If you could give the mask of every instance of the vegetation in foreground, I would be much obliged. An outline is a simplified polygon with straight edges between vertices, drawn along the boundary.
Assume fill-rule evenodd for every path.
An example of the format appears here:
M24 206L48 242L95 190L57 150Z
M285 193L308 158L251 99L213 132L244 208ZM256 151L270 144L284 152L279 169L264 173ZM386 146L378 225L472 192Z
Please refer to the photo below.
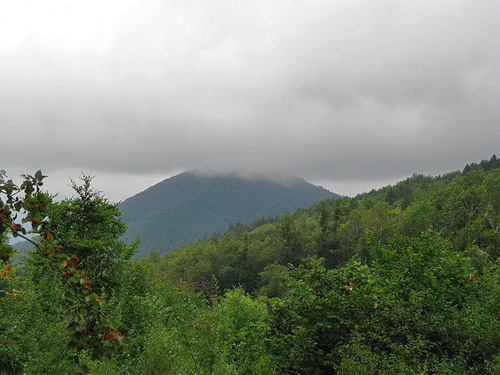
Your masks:
M91 178L83 176L82 185L74 184L75 198L58 203L40 189L44 175L27 176L19 188L2 173L0 181L0 259L0 374L357 374L500 374L500 161L494 156L489 160L466 166L465 170L437 177L416 175L398 184L351 198L323 201L310 208L246 226L237 224L224 235L215 235L162 256L154 251L145 259L129 261L137 245L120 240L125 229L116 206L91 188ZM7 242L7 233L23 236L28 221L38 236L36 249L20 261ZM22 210L28 213L19 225L14 216Z

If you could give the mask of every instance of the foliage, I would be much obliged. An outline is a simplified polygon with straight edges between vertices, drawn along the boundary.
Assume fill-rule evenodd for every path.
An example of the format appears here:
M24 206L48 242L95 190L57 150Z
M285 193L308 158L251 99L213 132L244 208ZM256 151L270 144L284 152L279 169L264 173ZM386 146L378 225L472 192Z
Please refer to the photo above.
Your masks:
M187 290L171 289L169 293L175 294L178 306L185 306L183 310L172 311L168 321L154 328L148 338L146 347L138 367L138 373L161 374L274 374L274 364L272 356L267 352L265 344L262 339L267 330L267 311L265 303L251 298L238 289L230 291L210 305L196 299L198 298Z
M157 256L154 264L149 262L155 282L167 280L174 282L183 281L194 283L216 276L222 291L240 286L254 295L273 288L267 288L266 283L274 282L264 270L272 264L286 266L290 263L298 265L311 256L324 258L326 268L343 267L354 254L363 262L370 263L370 242L374 241L380 245L385 245L394 233L399 232L408 236L415 236L432 229L451 241L456 251L467 252L475 245L474 257L481 262L485 253L492 260L498 259L500 251L500 169L490 168L486 172L481 169L474 169L466 173L455 172L437 177L415 175L397 184L351 198L324 200L309 208L283 215L260 226L246 226L243 234L241 224L233 227L226 233L187 245L166 256Z
M4 238L8 230L15 236L21 236L36 246L31 263L35 271L27 275L32 285L39 283L46 275L50 274L48 285L50 289L45 293L46 289L41 288L42 293L37 293L37 288L30 289L36 295L34 302L43 304L62 303L64 314L47 314L47 308L37 317L42 321L55 321L57 326L62 321L66 327L65 334L52 336L62 338L66 337L74 353L73 361L77 372L83 373L80 358L84 351L91 350L95 357L110 349L116 348L123 337L106 317L107 313L102 307L103 301L92 289L92 283L84 268L85 258L79 258L76 254L70 255L65 251L73 251L64 247L65 243L57 241L59 234L51 220L50 209L52 198L40 190L45 177L39 170L34 176L26 175L23 182L19 187L11 180L5 180L5 173L1 172L0 181L0 238ZM12 269L10 262L13 252L9 245L3 245L2 250L2 260L4 264L1 275L10 281ZM29 222L32 232L39 235L38 243L25 236L28 232L25 226L14 221L21 215L23 224ZM28 348L33 341L19 339L21 347ZM59 284L62 290L57 299L53 298ZM11 358L10 371L15 370L14 362ZM26 369L34 361L26 360ZM17 293L7 292L7 299ZM35 344L36 352L42 352L41 348ZM7 341L16 341L14 337L7 337ZM45 327L49 329L54 326L49 323ZM48 373L48 369L39 372ZM68 351L60 350L61 354ZM40 328L35 332L40 334ZM58 342L67 341L63 339Z
M55 233L55 239L61 248L71 249L75 256L84 261L85 273L92 281L94 290L108 294L117 287L119 278L127 261L132 257L137 247L137 241L129 245L120 238L126 232L126 226L120 219L121 214L117 204L112 204L99 192L94 190L91 185L92 177L84 175L81 179L82 185L78 185L73 181L71 185L78 197L49 204L48 214L51 220L51 225Z
M288 293L274 304L270 338L272 350L283 373L303 373L328 374L333 372L359 374L414 373L441 374L444 368L450 373L475 374L486 373L485 365L494 359L500 343L498 312L486 311L493 291L485 292L483 286L485 279L478 279L467 258L451 250L449 243L434 235L426 234L418 238L394 237L387 246L373 246L372 263L369 267L354 259L341 269L327 270L317 261L312 262L310 269L298 268Z
M26 177L20 187L0 172L0 374L134 374L437 374L494 375L500 368L500 173L497 157L439 177L415 175L400 183L351 198L324 200L310 207L248 225L234 223L225 234L215 234L163 256L157 250L145 259L130 261L135 245L122 241L124 227L117 207L91 188L91 178L84 176L82 185L73 184L77 197L57 202L41 189L45 176L40 172ZM32 241L33 250L20 260L9 243L8 234ZM31 231L39 237L28 237Z

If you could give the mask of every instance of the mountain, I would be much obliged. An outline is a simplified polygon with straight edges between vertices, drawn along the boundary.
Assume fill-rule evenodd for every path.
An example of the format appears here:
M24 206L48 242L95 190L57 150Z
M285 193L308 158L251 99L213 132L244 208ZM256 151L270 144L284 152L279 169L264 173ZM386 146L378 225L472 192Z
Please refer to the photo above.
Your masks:
M500 160L494 154L491 159L468 165L461 171L456 171L433 177L416 174L394 185L390 185L351 197L326 200L288 214L279 215L270 221L257 221L245 227L236 226L220 236L214 236L205 241L193 242L162 256L155 253L141 260L152 269L151 282L159 283L184 281L189 285L199 285L215 276L219 290L230 290L240 285L249 294L264 294L270 297L282 296L286 286L283 277L288 275L287 265L291 263L296 266L305 263L310 267L312 257L322 258L325 266L332 269L338 269L346 265L352 257L356 255L356 260L347 269L360 262L370 264L374 256L382 254L372 252L376 247L387 246L385 255L384 268L396 256L391 247L394 240L400 241L404 238L435 236L446 240L453 251L465 255L479 271L492 261L500 263ZM427 253L412 252L421 259L404 271L420 275L412 269L433 258ZM462 268L471 281L474 274ZM463 267L463 263L457 263L457 267Z
M122 202L119 207L123 215L122 219L129 226L124 238L131 240L140 235L141 243L137 256L147 255L154 249L164 253L217 232L225 232L229 225L239 223L248 224L255 220L312 205L319 200L338 197L339 196L321 187L313 185L300 178L289 179L285 182L275 182L260 178L250 179L231 174L227 175L206 176L185 172L161 182Z

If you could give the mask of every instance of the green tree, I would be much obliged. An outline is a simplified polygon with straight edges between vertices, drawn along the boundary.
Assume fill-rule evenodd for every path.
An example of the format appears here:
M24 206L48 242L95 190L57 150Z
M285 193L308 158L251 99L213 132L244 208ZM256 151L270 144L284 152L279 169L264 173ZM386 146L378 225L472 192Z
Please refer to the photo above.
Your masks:
M481 240L479 244L490 256L494 261L500 257L500 170L496 169L488 174L484 182L484 191L479 195L484 201L484 208L481 213L480 225L475 227L480 234Z
M87 273L85 260L74 253L73 244L56 241L64 235L56 231L56 221L51 218L52 208L56 206L49 195L41 190L45 176L39 170L33 176L27 175L23 176L24 180L20 186L5 178L5 173L0 170L0 239L9 231L14 237L22 237L34 246L31 257L25 261L19 276L13 280L14 288L7 292L7 301L4 315L8 320L7 352L11 358L11 373L14 368L13 354L17 349L17 368L24 373L42 373L53 374L66 373L72 369L82 375L85 368L83 358L90 354L94 357L111 352L121 345L123 336L110 321L104 308L104 302L93 289L101 289L95 287ZM11 260L14 254L11 246L3 243L0 249L0 276L10 281L14 272ZM38 237L27 237L29 231ZM19 293L15 292L15 287L22 289Z
M286 264L288 263L297 265L305 255L305 237L300 227L291 215L285 214L277 226L276 235L276 249L275 251L276 261L281 264Z
M344 268L327 270L318 260L313 260L308 268L301 267L292 272L293 278L289 278L289 289L281 299L274 300L271 311L270 333L268 338L270 348L276 358L280 373L287 374L332 374L340 356L340 349L342 345L348 342L351 332L357 327L363 324L365 311L373 308L372 297L363 286L368 284L369 268L358 261L351 261Z
M283 298L273 303L269 341L282 373L333 374L398 374L402 373L437 374L486 374L488 366L494 366L500 344L498 305L498 281L497 266L492 268L485 267L484 276L478 276L468 258L452 250L450 243L430 232L418 237L393 236L386 245L372 244L371 249L372 264L367 267L354 258L342 269L327 270L318 261L313 261L310 268L300 267L289 282L289 289Z
M78 185L73 181L71 185L77 195L76 197L53 203L49 206L49 215L52 226L56 233L56 241L61 248L70 249L82 261L86 274L92 281L94 290L105 292L108 296L119 283L123 268L135 252L138 244L138 240L130 244L121 239L126 230L126 226L120 219L121 215L117 204L112 203L100 192L93 189L91 185L92 177L84 175L81 179L83 184Z

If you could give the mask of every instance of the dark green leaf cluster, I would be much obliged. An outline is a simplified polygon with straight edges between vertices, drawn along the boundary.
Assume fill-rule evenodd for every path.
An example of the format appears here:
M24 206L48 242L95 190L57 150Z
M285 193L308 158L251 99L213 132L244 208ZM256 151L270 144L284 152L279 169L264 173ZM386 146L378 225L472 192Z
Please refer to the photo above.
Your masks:
M271 327L271 349L279 361L280 368L286 373L326 374L330 373L351 374L419 373L426 374L485 374L489 365L497 358L500 341L498 312L493 310L497 304L490 299L498 292L498 284L492 288L491 275L497 272L497 265L488 269L488 275L478 278L468 259L452 250L450 244L436 235L428 233L416 238L409 238L397 235L385 246L372 246L372 264L368 267L355 258L341 269L327 270L316 260L307 268L299 268L290 284L291 289L282 299L274 303Z
M126 232L126 226L121 219L121 215L117 204L111 203L99 192L93 189L91 185L92 177L88 176L82 176L82 186L72 182L72 186L77 195L76 197L51 204L48 212L52 226L56 233L56 240L60 247L67 249L84 261L87 275L92 281L94 290L102 291L109 295L114 288L116 288L122 272L122 268L135 252L138 245L137 241L129 244L120 238Z

